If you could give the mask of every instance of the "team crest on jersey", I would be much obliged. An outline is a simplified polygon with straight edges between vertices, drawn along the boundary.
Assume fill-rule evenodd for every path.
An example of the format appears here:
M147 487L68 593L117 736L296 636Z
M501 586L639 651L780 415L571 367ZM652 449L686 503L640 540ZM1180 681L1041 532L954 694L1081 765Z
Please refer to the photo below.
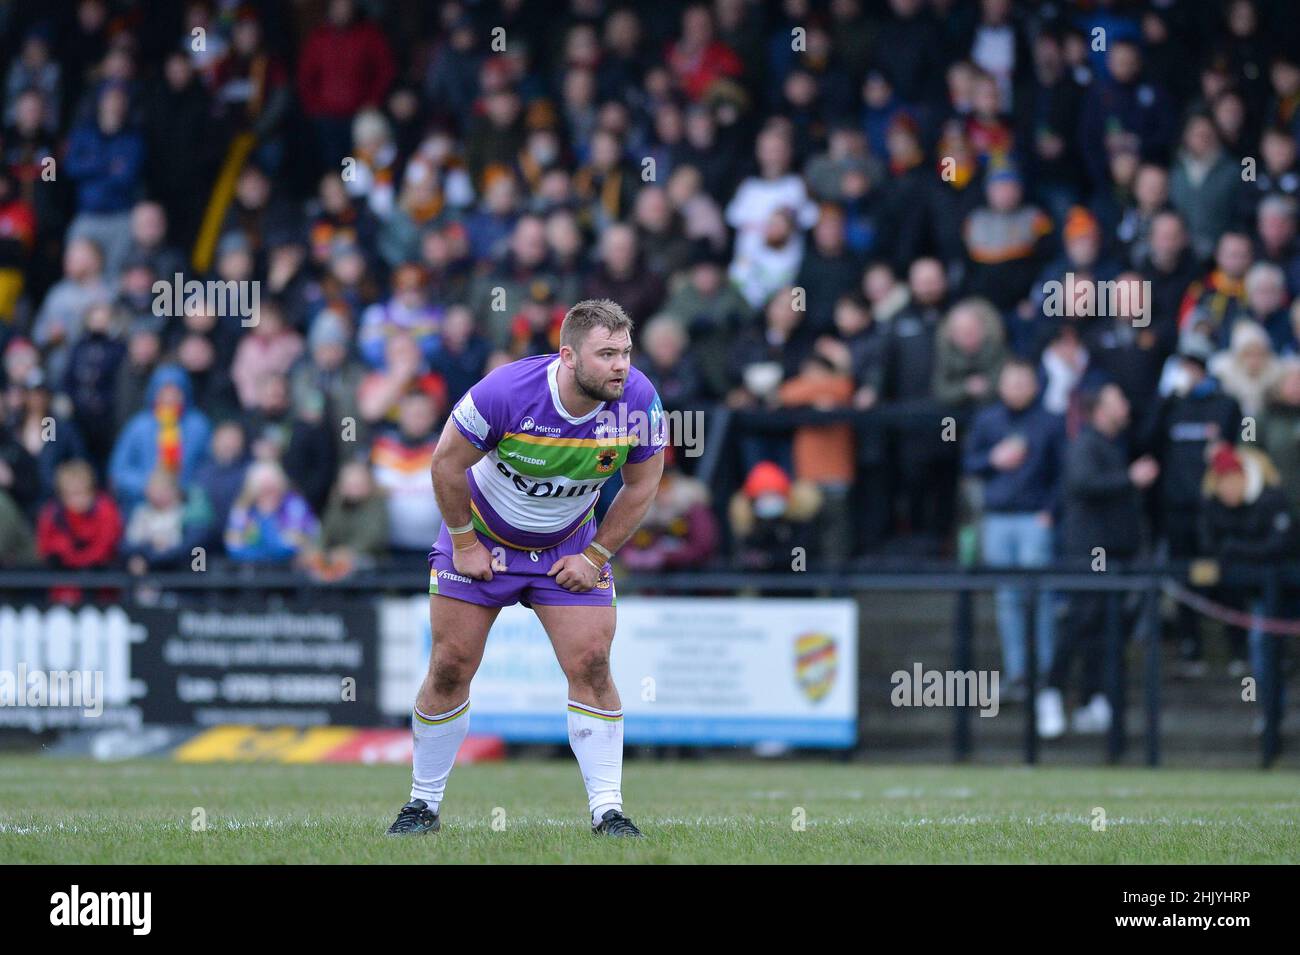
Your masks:
M613 471L618 455L617 449L603 449L597 455L597 460L596 471L602 473L607 473Z
M610 589L612 582L612 576L610 570L606 568L602 570L595 587L598 589Z

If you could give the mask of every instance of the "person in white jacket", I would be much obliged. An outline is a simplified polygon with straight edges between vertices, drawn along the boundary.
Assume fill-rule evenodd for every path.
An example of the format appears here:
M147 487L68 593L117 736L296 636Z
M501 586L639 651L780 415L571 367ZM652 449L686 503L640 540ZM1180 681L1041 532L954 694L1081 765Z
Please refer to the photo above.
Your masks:
M800 230L810 229L816 222L819 210L810 198L804 178L792 171L793 146L788 129L780 124L771 124L758 135L756 146L756 157L760 172L743 180L725 211L726 223L736 230L738 243L747 236L761 236L777 209L790 209Z

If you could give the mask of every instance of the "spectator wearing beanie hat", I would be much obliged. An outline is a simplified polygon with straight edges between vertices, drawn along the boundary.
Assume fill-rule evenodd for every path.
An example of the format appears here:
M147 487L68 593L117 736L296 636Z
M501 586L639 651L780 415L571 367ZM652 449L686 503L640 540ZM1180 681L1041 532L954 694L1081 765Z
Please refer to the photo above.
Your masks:
M294 365L289 375L292 405L311 418L331 422L339 461L345 460L350 444L340 423L349 418L362 427L357 397L359 387L365 376L365 368L351 356L350 325L343 315L327 307L319 313L312 323L307 342L307 350ZM363 442L366 438L358 433L357 442Z
M1022 352L1038 354L1056 334L1062 323L1075 323L1082 338L1104 319L1110 319L1107 301L1099 287L1091 302L1079 292L1091 283L1113 280L1119 273L1118 265L1102 255L1102 233L1096 217L1082 206L1073 206L1067 215L1062 230L1063 253L1040 273L1030 292L1029 307L1020 313L1031 320L1032 334L1019 323L1013 323ZM1050 289L1059 287L1064 293L1061 299L1064 314L1046 315L1045 308Z
M1223 443L1212 457L1203 482L1204 499L1199 530L1200 553L1222 563L1239 562L1258 566L1272 564L1295 554L1295 526L1276 468L1261 451ZM1236 679L1248 672L1262 673L1263 668L1251 670L1246 663L1246 634L1237 626L1226 630L1231 658L1229 674ZM1212 599L1244 611L1257 593L1253 589L1218 586L1211 593ZM1256 656L1262 647L1251 646L1252 656ZM1276 639L1259 634L1261 639Z
M987 204L977 209L964 221L963 236L969 267L968 292L986 298L1002 311L1009 310L1028 295L1042 259L1043 239L1052 232L1052 222L1038 207L1023 202L1023 185L1018 171L1008 163L995 167L987 178L985 191Z
M1253 321L1240 320L1234 324L1229 350L1220 352L1212 357L1208 370L1220 383L1226 393L1236 399L1244 415L1255 417L1263 410L1267 394L1277 381L1281 370L1268 336L1264 329Z
M737 543L738 559L745 568L757 570L788 568L793 546L799 546L814 550L817 538L813 524L821 510L822 496L814 484L800 481L792 482L788 474L778 465L770 461L761 461L751 469L741 489L732 496L728 509L729 523Z
M128 513L143 496L150 475L159 468L176 475L182 487L188 487L198 467L207 456L211 429L208 416L193 406L189 375L177 365L165 365L158 368L150 379L145 408L134 415L126 425L113 448L108 469L113 491L124 510Z

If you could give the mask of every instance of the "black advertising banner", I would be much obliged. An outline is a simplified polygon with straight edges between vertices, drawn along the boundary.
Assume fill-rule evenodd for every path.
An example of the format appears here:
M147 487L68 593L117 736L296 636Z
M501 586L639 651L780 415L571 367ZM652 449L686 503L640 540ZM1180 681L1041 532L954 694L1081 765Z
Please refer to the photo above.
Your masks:
M340 725L362 726L378 724L377 616L372 601L313 603L272 608L246 601L219 608L187 609L131 608L131 620L142 625L149 636L132 650L132 674L148 687L140 701L145 723L208 726L230 723L285 726Z

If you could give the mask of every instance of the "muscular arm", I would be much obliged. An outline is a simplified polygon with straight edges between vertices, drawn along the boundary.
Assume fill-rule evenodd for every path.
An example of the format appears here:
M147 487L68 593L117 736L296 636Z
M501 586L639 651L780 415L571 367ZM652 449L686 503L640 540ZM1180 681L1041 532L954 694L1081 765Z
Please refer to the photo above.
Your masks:
M433 488L442 516L449 527L461 527L471 522L470 495L466 470L482 458L485 453L475 447L463 436L455 425L449 422L442 432L434 453L431 466L431 476Z
M474 447L460 432L454 424L449 423L444 429L434 453L431 468L432 483L441 514L449 530L472 524L469 485L465 471L487 453ZM492 580L494 572L501 572L507 569L503 560L490 554L475 532L469 531L462 534L453 533L452 563L457 572L477 580Z
M663 471L663 454L656 454L642 462L625 464L622 469L623 484L600 524L594 541L612 552L617 551L635 532L645 517L659 487Z

